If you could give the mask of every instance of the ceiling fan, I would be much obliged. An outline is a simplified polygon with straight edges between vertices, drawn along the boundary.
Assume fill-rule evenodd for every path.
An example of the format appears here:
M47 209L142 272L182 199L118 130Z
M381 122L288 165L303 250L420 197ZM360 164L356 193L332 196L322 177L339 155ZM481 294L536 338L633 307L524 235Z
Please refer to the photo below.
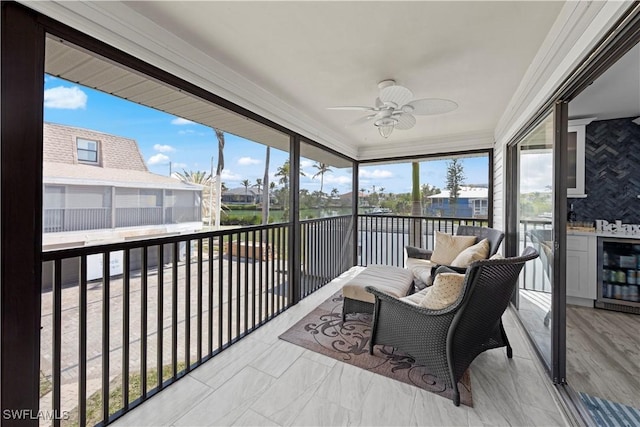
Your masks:
M370 112L370 114L357 120L351 124L358 124L372 121L378 129L381 136L388 138L394 129L404 130L411 129L416 123L415 115L431 115L447 113L456 109L459 105L452 100L433 98L427 98L412 100L414 94L407 88L398 84L393 80L382 80L378 85L380 95L376 98L374 107L358 106L346 106L328 107L333 110L349 110Z

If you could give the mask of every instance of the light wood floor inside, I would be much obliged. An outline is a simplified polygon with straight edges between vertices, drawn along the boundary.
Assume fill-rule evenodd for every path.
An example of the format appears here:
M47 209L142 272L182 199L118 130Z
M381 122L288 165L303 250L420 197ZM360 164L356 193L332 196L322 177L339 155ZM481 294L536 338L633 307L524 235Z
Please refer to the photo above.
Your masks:
M488 425L545 426L566 425L551 384L510 309L503 317L506 331L513 347L514 357L508 360L504 349L490 350L478 356L471 366L471 378L474 407L455 407L451 400L338 361L278 339L278 336L336 291L360 270L355 267L337 279L175 383L116 421L113 425L120 426L160 425L164 426L225 425L280 426L291 425L332 426L345 425L392 426L479 426Z
M637 408L640 408L640 315L622 313L599 309L567 305L567 382L574 390Z

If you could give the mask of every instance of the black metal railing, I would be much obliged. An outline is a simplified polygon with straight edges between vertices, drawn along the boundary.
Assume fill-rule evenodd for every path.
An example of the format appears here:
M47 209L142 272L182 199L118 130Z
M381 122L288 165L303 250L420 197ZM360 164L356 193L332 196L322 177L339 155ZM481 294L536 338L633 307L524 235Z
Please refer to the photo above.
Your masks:
M459 225L488 226L488 219L458 218L430 217L398 216L387 215L358 215L358 264L364 266L371 264L380 264L404 267L404 247L410 244L413 230L419 235L415 239L420 243L416 246L432 250L435 242L435 231L451 234L455 233Z
M294 304L294 294L305 297L351 267L352 215L300 222L301 275L295 290L290 284L297 281L290 272L290 240L291 224L276 224L112 244L43 252L43 272L41 350L41 409L68 415L69 420L53 419L53 426L108 424Z
M353 232L353 216L349 215L319 219L300 221L301 250L301 297L305 297L317 290L350 268L353 264L352 256Z
M539 258L525 265L519 280L519 287L524 290L539 291L550 293L552 286L552 273L554 248L553 247L553 225L551 220L521 220L519 231L519 253L527 246L533 246L540 254Z

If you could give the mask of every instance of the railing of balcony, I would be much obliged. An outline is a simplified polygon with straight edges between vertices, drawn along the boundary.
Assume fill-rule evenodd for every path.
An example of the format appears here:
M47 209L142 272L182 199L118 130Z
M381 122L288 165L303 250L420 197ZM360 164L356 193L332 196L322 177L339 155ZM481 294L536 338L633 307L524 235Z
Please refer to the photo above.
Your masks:
M420 234L420 247L432 250L434 247L435 231L454 234L459 225L488 226L488 219L401 216L384 215L359 215L358 238L358 264L365 266L371 264L381 264L404 267L404 247L410 244L410 230L417 230Z
M98 229L111 228L111 208L69 208L65 209L43 209L43 231L46 233Z
M519 249L521 251L527 246L532 246L540 253L540 257L532 262L524 266L519 285L521 289L536 291L551 292L551 277L553 258L553 248L549 244L553 239L553 225L551 220L520 220Z
M201 221L201 208L196 206L188 207L170 207L164 208L165 217L162 216L163 212L163 207L133 208L115 208L115 226L112 222L112 208L77 208L43 209L43 233L49 233L106 229L116 227L125 227L170 224Z
M352 255L353 217L350 215L327 218L301 221L300 224L302 245L301 250L301 296L305 297L317 290L353 266Z
M53 425L79 425L108 424L204 362L230 346L292 305L294 292L306 296L349 268L352 216L303 221L299 227L302 261L300 289L295 291L290 284L296 282L289 270L289 235L292 224L277 224L113 244L44 252L41 333L41 410L52 410L57 414L69 414L69 420L54 419Z

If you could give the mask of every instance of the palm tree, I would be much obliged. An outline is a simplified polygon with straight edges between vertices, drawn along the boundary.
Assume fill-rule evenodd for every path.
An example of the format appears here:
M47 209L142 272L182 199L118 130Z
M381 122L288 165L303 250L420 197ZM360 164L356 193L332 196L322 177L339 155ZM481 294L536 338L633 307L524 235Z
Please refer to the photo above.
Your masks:
M257 178L256 181L256 183L251 186L257 188L257 191L260 193L263 187L263 182L262 178Z
M318 170L318 172L313 175L312 178L314 178L320 175L321 181L320 191L322 194L323 190L323 178L325 173L332 172L332 171L327 164L321 162L317 162L312 166Z
M175 172L172 174L183 182L199 184L204 185L208 184L212 178L211 175L203 171L187 171L183 169L183 173Z
M220 221L222 204L221 202L222 188L222 184L221 175L224 168L224 148L225 142L224 135L223 131L216 128L214 128L215 133L218 141L218 160L216 172L216 182L217 186L216 203L216 218L215 229L219 231L220 225Z
M242 184L245 188L245 203L248 203L248 189L251 184L249 180L247 179L241 181L241 186Z
M191 170L187 171L183 169L183 172L174 172L172 175L181 181L187 183L199 184L199 185L203 186L202 191L202 200L206 200L213 197L213 192L212 185L214 181L210 173L199 171L193 171ZM212 210L210 204L209 206L205 203L201 203L202 211L202 217L209 218L209 226L211 226L212 216Z
M279 182L286 189L288 189L289 179L290 166L290 162L288 158L283 165L279 167L278 168L275 175L276 177L280 177Z

